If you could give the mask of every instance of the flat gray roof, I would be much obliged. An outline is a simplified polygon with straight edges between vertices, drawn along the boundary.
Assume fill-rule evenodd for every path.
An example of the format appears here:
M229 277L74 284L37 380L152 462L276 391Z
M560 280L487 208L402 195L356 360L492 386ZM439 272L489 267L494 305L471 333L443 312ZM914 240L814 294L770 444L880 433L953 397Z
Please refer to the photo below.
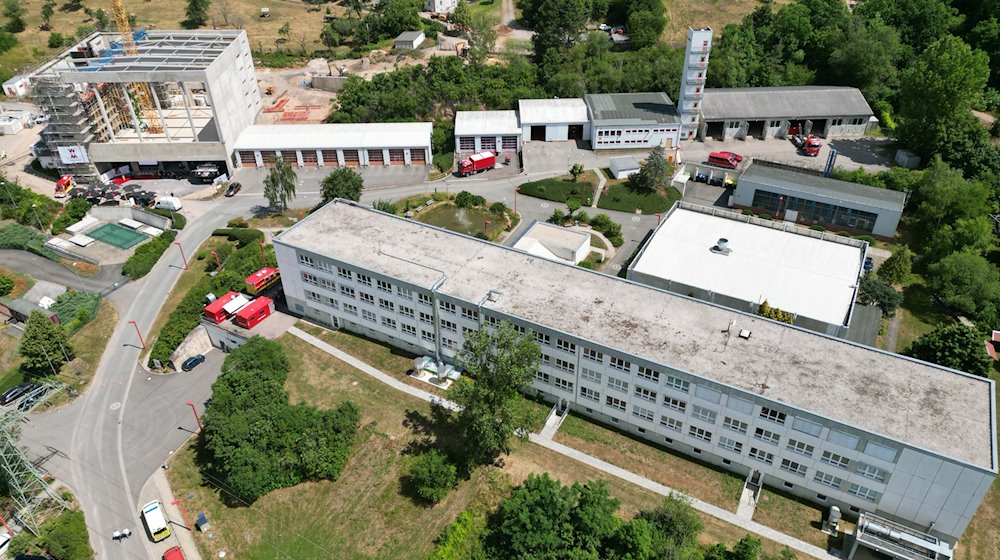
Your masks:
M519 124L516 111L512 110L504 111L456 111L454 132L455 136L498 135L521 135L522 131Z
M334 200L275 238L276 243L306 250L428 289L444 277L438 292L515 317L756 394L994 472L993 382L933 365L738 312L577 267L551 262L519 251L380 212L354 203ZM748 340L735 336L742 328L752 332ZM484 299L493 290L494 302ZM726 332L732 320L736 327Z
M707 120L752 120L785 119L798 120L816 118L872 116L873 112L858 88L827 86L788 86L790 87L705 88L702 106L703 117Z
M395 41L413 41L423 36L425 32L421 31L406 31L398 35L395 39Z
M672 124L680 122L675 105L665 93L661 92L641 93L586 94L585 101L590 110L595 126L625 125L636 124Z
M803 193L857 203L873 207L902 212L905 203L906 193L829 178L808 172L800 172L761 162L754 161L740 176L738 181L748 180L765 185L769 185Z

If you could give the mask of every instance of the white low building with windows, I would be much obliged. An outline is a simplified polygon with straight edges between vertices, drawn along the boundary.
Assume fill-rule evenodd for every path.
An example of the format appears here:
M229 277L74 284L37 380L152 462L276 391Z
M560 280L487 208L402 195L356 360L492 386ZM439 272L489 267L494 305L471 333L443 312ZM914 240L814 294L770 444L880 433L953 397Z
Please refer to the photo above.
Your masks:
M402 165L428 165L431 161L431 144L432 122L411 122L403 123L304 124L300 125L253 125L244 130L235 144L235 164L239 167L273 167L276 160L283 160L296 167L356 167Z
M540 343L541 363L532 387L551 401L563 403L577 412L740 475L762 475L764 483L823 506L836 505L854 519L864 510L954 542L960 537L997 475L995 386L992 381L557 262L376 211L369 207L339 200L331 202L273 239L289 310L318 322L359 333L412 353L452 361L470 332L508 322Z
M518 101L518 113L523 141L589 141L591 137L591 124L586 103L581 98L558 98L554 99L523 99Z
M665 147L672 162L674 156L673 149L679 145L681 125L676 106L665 93L660 92L642 93L590 94L585 96L592 127L592 145L594 150L615 149L646 149L658 146Z
M491 151L502 153L517 154L520 150L522 131L520 127L516 111L457 111L455 121L455 150L457 154L467 154Z

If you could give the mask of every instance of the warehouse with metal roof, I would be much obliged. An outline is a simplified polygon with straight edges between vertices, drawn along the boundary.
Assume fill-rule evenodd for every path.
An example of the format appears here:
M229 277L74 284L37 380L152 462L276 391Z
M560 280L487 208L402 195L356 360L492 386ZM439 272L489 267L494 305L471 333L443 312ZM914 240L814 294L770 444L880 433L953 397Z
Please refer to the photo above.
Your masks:
M456 153L476 153L487 150L499 153L506 152L515 154L520 151L521 137L522 133L519 123L517 112L513 110L505 111L456 111L455 126L455 139Z
M554 99L523 99L518 101L518 111L523 141L548 141L591 140L591 125L586 104L583 99L576 98Z
M255 125L247 127L241 134L235 145L237 165L243 167L273 167L276 161L283 160L297 167L328 166L357 167L399 165L427 165L431 160L431 141L432 123L425 122L401 123L304 124L300 125Z
M788 87L769 87L705 89L701 104L700 138L712 137L721 140L755 138L783 138L792 134L814 134L825 138L863 136L874 113L858 88L829 86L792 86Z
M590 94L585 97L592 128L592 145L594 150L609 149L629 149L650 148L660 145L670 150L679 144L680 121L675 104L664 92L649 92L643 93Z

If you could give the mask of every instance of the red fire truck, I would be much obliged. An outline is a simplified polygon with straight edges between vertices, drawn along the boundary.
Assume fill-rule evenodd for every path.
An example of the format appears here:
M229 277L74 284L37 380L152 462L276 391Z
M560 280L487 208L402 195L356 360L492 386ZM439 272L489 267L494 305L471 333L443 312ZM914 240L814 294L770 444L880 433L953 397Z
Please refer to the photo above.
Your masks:
M71 175L64 175L55 183L54 196L56 198L63 198L66 196L66 192L76 186L74 179Z
M247 292L254 295L258 295L275 284L280 281L280 271L276 268L265 267L252 274L245 279Z

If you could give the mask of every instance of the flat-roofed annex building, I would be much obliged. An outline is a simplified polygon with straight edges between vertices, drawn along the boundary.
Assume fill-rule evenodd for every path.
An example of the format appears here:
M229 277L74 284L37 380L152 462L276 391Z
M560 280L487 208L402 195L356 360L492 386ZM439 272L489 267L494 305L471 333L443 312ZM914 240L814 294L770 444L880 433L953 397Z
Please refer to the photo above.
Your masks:
M679 144L681 125L676 106L664 92L650 92L644 93L589 94L585 98L591 122L592 145L594 150L613 149L639 149L660 146L666 148L671 159L675 156L671 150Z
M100 174L127 166L132 173L165 168L192 168L205 161L226 165L240 131L252 124L262 105L246 31L238 30L156 31L135 31L136 56L127 56L119 33L96 32L63 51L30 75L32 100L50 117L41 135L40 157L54 157L60 174L71 174L82 182L95 182ZM142 89L149 93L152 110L144 113L137 108Z
M355 167L401 165L427 165L431 160L431 140L432 124L423 122L401 123L302 124L298 125L253 125L244 130L236 143L234 160L239 167L272 167L277 160L283 160L296 167L332 167L336 166Z
M931 532L941 538L956 540L965 529L997 474L994 382L612 277L547 260L342 201L333 201L274 238L288 309L313 320L362 334L417 354L436 354L448 362L460 350L467 332L508 321L539 342L543 359L532 386L552 401L564 402L576 411L743 476L757 470L767 483L811 502L840 506L849 517L865 510Z
M867 248L866 242L781 222L769 221L720 209L677 202L664 216L650 238L628 268L627 278L640 283L752 313L765 301L771 306L794 314L794 325L843 338L849 327Z
M455 143L456 153L465 154L476 153L484 151L494 151L498 153L516 153L520 152L522 131L519 122L517 112L513 110L504 111L456 111L455 126Z

